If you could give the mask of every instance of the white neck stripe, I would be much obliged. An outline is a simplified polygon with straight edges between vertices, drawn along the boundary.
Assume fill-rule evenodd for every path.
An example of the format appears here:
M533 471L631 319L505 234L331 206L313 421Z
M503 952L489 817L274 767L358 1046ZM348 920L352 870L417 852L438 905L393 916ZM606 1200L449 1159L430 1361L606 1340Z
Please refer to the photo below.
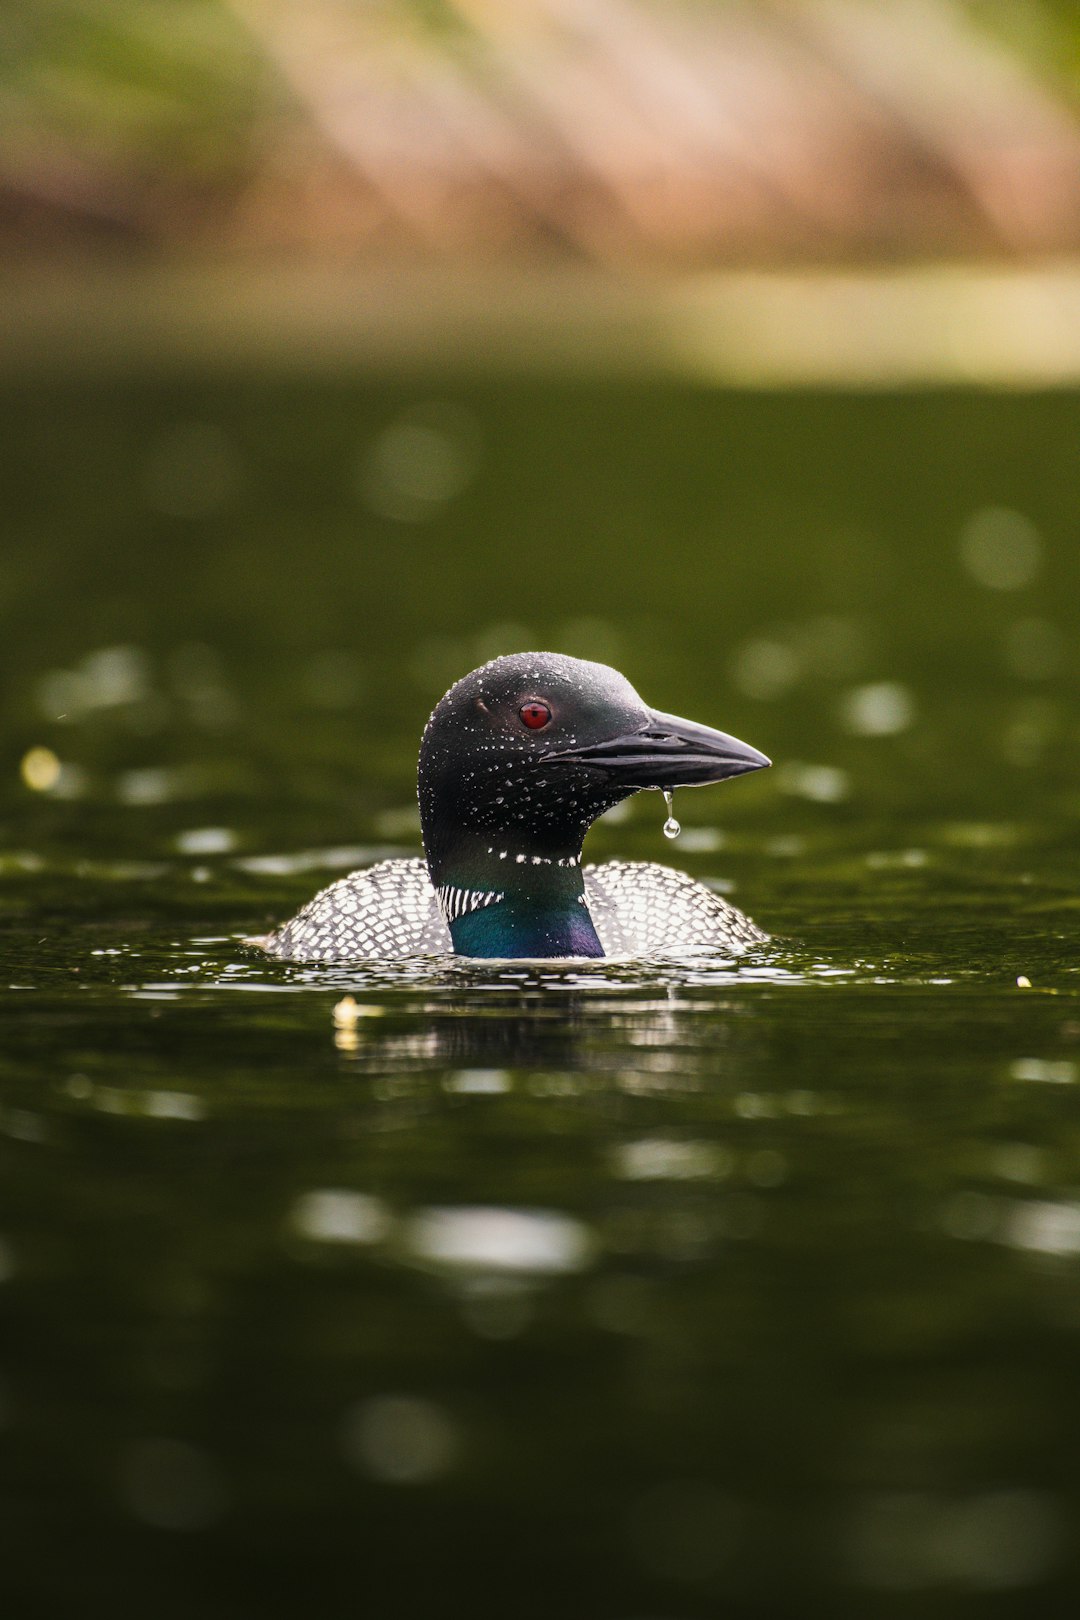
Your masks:
M466 890L453 885L443 885L435 891L445 920L448 925L459 917L470 912L500 903L505 899L504 893L491 891Z

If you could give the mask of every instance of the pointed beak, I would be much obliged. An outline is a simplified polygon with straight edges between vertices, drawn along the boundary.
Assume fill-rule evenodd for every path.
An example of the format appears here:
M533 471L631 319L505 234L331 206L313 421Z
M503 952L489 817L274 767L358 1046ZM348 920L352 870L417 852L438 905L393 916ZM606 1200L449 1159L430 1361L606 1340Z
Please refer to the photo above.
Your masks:
M642 730L579 749L569 750L560 755L603 770L625 788L667 788L714 783L771 765L769 758L746 743L712 728L658 711L651 711Z

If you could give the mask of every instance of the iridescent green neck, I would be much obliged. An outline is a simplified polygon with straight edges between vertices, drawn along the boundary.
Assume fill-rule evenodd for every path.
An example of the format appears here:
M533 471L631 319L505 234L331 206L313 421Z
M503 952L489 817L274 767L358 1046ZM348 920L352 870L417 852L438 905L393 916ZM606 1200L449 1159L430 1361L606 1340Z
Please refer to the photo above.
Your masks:
M539 958L602 957L604 952L583 900L568 907L539 909L519 905L506 901L468 913L451 922L450 927L455 953L463 956L489 958Z
M429 859L429 871L451 933L455 953L463 956L519 958L599 957L604 954L588 911L578 852L554 855L464 837L438 862Z

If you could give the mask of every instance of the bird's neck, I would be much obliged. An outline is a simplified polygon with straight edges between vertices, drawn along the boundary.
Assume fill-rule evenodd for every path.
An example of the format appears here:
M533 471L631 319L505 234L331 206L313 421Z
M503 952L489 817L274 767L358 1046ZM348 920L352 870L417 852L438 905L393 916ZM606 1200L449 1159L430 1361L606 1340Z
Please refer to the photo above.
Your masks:
M428 855L429 873L449 927L456 955L479 957L599 957L604 954L587 907L580 862L580 845L563 849L541 848L525 841L463 833Z

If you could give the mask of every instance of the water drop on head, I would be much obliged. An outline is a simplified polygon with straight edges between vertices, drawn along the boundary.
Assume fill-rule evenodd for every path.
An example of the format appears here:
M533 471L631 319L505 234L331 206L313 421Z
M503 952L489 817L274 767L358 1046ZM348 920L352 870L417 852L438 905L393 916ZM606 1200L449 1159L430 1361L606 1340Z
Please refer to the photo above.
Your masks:
M662 790L668 813L667 818L663 826L663 832L666 837L673 840L678 837L681 831L681 825L673 816L673 793L668 790Z

